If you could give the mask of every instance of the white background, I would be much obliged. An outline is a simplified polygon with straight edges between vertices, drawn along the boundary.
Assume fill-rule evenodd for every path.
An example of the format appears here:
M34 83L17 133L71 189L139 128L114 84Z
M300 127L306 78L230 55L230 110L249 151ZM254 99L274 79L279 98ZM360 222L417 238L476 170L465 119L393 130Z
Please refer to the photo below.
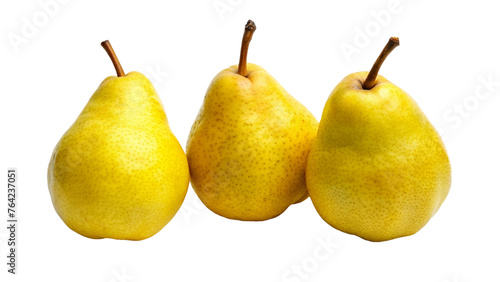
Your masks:
M6 273L7 229L0 228L1 281L102 281L106 282L175 281L382 281L435 282L500 281L500 233L499 222L500 97L500 46L498 5L493 1L438 1L383 0L373 1L262 1L238 0L174 1L69 1L52 6L49 17L41 4L50 0L4 1L0 5L0 126L1 170L16 166L19 170L19 260L17 277ZM369 69L390 36L399 36L401 44L386 61L380 73L412 96L444 137L453 170L453 183L449 196L433 219L416 235L381 243L372 243L333 229L318 216L310 200L291 207L279 217L263 222L242 222L225 219L207 210L199 201L191 187L181 209L170 223L156 235L144 241L91 240L68 229L53 209L46 182L46 170L54 145L74 121L104 77L116 74L109 59L99 43L106 39L110 40L126 72L137 70L151 77L164 104L172 130L184 147L192 124L211 80L219 71L238 62L243 26L249 18L256 22L257 29L250 46L249 61L261 65L319 119L325 102L334 86L349 73ZM2 222L6 216L6 192L3 188L0 198ZM27 22L34 23L36 29L22 35ZM346 55L341 49L351 45L357 53ZM481 81L489 79L495 83L488 90ZM10 40L24 38L18 45ZM377 15L386 15L377 21Z

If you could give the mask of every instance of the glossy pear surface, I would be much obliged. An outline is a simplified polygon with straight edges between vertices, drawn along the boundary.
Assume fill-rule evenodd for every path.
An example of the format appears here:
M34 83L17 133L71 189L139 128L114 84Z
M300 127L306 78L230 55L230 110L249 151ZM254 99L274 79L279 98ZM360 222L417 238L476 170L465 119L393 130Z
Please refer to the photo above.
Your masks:
M307 186L313 204L323 219L332 226L342 231L373 241L382 241L414 234L424 226L437 211L447 196L451 183L451 172L450 163L443 143L439 135L414 100L405 92L379 75L375 87L369 90L362 89L362 83L367 76L367 72L358 72L350 75L343 79L332 92L325 106L319 126L318 133L309 155L307 167Z
M161 102L150 81L143 75L137 72L132 72L123 77L112 76L105 79L93 95L75 122L63 136L54 149L48 170L48 184L53 204L58 214L71 229L84 236L92 238L107 238L137 240L148 238L163 228L173 217L180 207L186 194L189 181L189 171L186 157L179 143L171 131Z
M203 203L212 211L227 218L243 220L266 220L277 216L283 212L291 205L307 198L305 179L305 170L308 153L317 129L317 122L313 115L301 104L285 91L272 76L259 66L249 63L247 77L237 74L237 65L224 70L215 77L208 89L202 106L191 130L187 145L187 155L190 168L192 186Z

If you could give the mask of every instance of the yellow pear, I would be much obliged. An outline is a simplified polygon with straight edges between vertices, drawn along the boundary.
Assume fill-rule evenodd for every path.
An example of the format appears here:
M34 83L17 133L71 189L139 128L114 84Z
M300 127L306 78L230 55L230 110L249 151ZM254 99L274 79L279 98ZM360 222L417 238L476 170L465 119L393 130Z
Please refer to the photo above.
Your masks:
M262 68L256 65L246 63L248 47L253 33L256 28L252 21L248 21L243 38L239 65L221 71L213 80L208 89L202 106L190 132L186 150L190 169L192 186L201 200L210 210L226 218L252 221L265 220L278 216L291 205L307 198L307 192L305 182L305 169L309 150L317 130L317 121L307 109L290 95L286 91L280 84Z
M63 136L53 151L48 170L48 185L53 204L56 211L69 228L82 235L91 238L108 238L134 240L141 240L156 234L173 218L183 202L189 183L189 170L186 157L179 143L171 131L161 102L151 82L142 73L130 72L126 76L109 42L105 40L102 45L111 57L118 76L110 76L103 81L91 98L75 122Z
M381 76L377 76L379 68L387 56L399 43L398 38L391 38L369 74L365 72L354 73L344 78L332 92L325 106L320 122L317 136L309 154L306 174L308 190L312 201L320 216L329 224L335 228L371 241L383 241L414 234L422 228L437 211L447 196L451 183L451 170L449 160L443 143L439 135L414 100L404 91Z

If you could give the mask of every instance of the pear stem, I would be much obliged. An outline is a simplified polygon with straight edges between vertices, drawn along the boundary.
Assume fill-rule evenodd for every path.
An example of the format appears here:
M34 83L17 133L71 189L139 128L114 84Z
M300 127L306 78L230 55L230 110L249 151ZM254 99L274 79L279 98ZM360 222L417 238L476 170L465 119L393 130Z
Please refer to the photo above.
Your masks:
M253 34L256 29L256 25L255 24L252 20L248 20L247 24L246 24L241 46L240 57L238 68L238 74L246 77L247 75L247 57L249 45L252 38Z
M374 64L371 69L367 77L362 86L363 89L368 90L369 90L375 86L376 79L381 66L390 53L398 46L399 46L399 38L397 37L391 37Z
M106 40L102 42L101 41L101 45L105 50L111 59L112 62L114 66L118 77L122 77L126 75L125 74L121 65L109 41L108 40Z

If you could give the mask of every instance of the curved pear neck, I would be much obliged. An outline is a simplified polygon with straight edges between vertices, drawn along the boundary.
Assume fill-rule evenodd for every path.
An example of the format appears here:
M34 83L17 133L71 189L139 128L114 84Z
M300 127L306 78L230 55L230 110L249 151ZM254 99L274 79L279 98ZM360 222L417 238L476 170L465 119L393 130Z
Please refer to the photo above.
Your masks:
M121 65L112 47L110 42L107 40L106 40L102 42L101 45L105 50L109 56L113 64L116 71L118 77L123 77L126 75L125 74Z
M247 58L249 46L251 40L254 32L255 32L256 28L255 24L252 20L248 20L247 24L246 24L241 46L240 57L238 68L238 74L247 77L248 74L247 69Z
M376 83L376 79L381 66L390 53L398 46L399 46L399 41L398 37L391 37L379 56L374 64L367 77L365 81L363 82L362 87L365 90L369 90L373 88L374 87Z

